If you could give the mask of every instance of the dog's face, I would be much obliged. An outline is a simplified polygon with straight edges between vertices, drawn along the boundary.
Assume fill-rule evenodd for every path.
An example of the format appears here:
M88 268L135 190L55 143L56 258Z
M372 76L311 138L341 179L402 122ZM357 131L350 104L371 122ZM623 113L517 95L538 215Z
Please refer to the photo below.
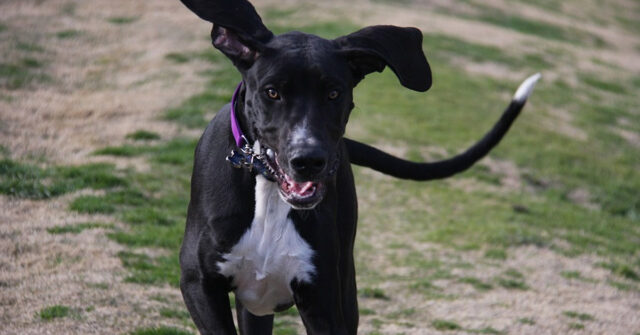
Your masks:
M418 29L387 26L373 26L334 40L327 40L313 35L295 32L274 36L263 24L251 4L243 0L181 0L200 17L214 23L211 35L214 46L225 54L242 74L244 85L239 118L250 138L265 148L269 163L275 171L282 198L296 209L311 209L321 202L327 185L331 182L340 161L340 144L353 104L353 88L369 73L391 67L405 87L424 92L431 86L431 71L421 48L422 36Z
M311 208L321 201L326 187L335 173L339 163L339 141L344 133L349 114L353 106L352 99L353 75L345 58L338 54L335 46L330 41L311 35L299 33L289 33L275 37L267 44L254 64L243 72L245 87L243 117L251 137L259 141L264 148L269 148L269 161L276 172L282 198L296 208Z

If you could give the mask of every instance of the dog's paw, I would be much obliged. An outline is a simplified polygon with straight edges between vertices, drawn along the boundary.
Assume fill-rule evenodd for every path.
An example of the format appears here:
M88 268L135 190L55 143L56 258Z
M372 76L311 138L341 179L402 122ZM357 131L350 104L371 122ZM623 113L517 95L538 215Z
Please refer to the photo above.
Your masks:
M513 97L513 101L520 103L524 103L532 93L535 86L537 82L541 77L541 73L537 73L525 79L522 83L518 88L516 92Z

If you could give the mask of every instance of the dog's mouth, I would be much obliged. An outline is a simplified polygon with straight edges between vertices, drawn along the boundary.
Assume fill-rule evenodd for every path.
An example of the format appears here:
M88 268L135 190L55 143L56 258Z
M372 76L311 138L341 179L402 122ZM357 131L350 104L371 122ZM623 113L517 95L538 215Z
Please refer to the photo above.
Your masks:
M312 209L321 202L326 191L325 181L317 180L312 180L300 182L296 181L280 167L277 157L277 153L270 149L266 149L266 164L279 187L279 193L282 199L295 209L307 210ZM336 158L334 165L329 171L320 178L324 180L333 175L337 169L338 159Z

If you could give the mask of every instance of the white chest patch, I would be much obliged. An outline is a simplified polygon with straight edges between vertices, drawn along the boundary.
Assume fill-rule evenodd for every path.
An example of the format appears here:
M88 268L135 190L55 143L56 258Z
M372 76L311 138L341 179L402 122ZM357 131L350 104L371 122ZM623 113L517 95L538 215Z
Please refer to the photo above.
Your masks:
M315 270L312 261L313 251L303 238L296 231L293 222L287 217L292 207L280 199L277 185L258 175L256 179L255 197L256 201L254 218L250 227L228 254L224 255L225 261L217 263L221 273L226 276L232 276L236 296L251 313L258 316L272 314L276 306L294 302L290 284L293 279L304 282L310 282Z

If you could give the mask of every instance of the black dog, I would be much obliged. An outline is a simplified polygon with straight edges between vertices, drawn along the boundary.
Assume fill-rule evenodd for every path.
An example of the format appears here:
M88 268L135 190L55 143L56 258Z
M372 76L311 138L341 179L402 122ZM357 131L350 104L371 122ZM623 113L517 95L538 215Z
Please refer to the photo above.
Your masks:
M523 83L498 123L484 138L464 153L444 161L432 163L413 163L396 158L369 146L343 137L350 112L353 108L352 90L365 75L391 67L404 87L424 92L432 86L430 68L421 48L423 36L418 29L389 26L372 26L331 41L297 31L275 36L264 25L252 5L244 0L181 0L185 5L202 18L214 24L211 34L213 45L230 59L242 75L242 81L233 96L232 103L224 107L209 124L196 148L188 217L180 258L182 272L181 288L188 310L202 334L236 334L228 293L235 292L239 331L243 334L272 334L273 314L296 304L308 334L357 334L358 312L353 253L357 214L357 204L351 163L366 166L397 177L421 180L444 178L464 170L486 154L499 142L521 110L539 75L533 76Z

